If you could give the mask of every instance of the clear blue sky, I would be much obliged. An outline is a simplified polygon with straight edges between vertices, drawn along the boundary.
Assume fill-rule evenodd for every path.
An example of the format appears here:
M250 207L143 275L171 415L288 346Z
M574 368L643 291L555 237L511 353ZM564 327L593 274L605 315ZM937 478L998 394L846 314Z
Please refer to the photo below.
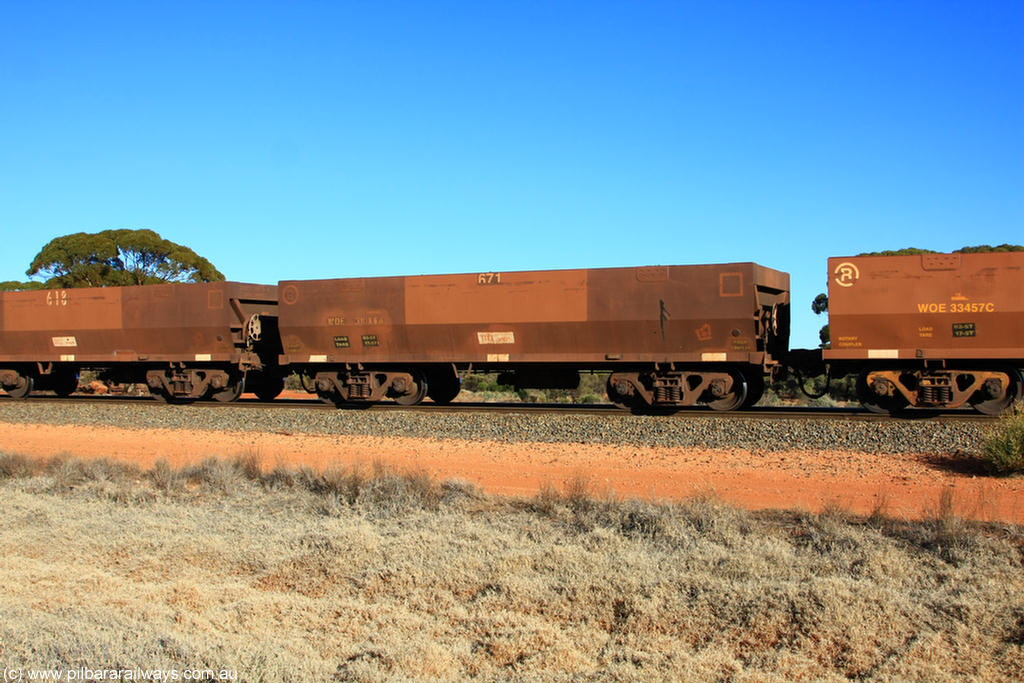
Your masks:
M826 257L914 245L941 250L982 243L1024 242L1024 1L1008 2L442 2L0 2L0 280L19 279L41 246L56 235L113 228L150 228L207 256L230 279L272 283L279 279L524 269L754 261L792 273L795 346L814 347L822 320L810 313L810 300L826 286Z

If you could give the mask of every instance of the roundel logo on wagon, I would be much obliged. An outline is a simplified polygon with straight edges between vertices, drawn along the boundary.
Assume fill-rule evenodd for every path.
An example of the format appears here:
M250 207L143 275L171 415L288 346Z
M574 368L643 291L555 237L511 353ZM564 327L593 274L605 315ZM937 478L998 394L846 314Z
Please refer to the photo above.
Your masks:
M859 279L860 275L858 267L854 264L850 262L842 262L835 267L834 272L834 280L837 285L843 287L852 287Z

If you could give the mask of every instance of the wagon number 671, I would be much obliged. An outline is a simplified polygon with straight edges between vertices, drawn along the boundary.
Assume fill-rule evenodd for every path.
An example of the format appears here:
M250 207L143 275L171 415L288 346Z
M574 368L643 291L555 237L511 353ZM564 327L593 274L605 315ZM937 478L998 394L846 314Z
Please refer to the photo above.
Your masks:
M490 273L480 273L478 276L478 284L482 285L501 284L501 274L489 272Z
M46 302L48 306L68 306L68 295L67 290L51 290L47 292Z

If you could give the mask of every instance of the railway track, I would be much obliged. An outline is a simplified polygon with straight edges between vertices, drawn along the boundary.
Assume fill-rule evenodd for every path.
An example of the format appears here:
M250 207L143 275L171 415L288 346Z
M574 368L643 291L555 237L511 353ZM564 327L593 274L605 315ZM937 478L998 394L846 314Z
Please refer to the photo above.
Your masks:
M198 401L188 405L205 409L230 409L240 406L265 410L313 410L317 411L459 413L588 415L592 416L625 417L628 413L611 404L588 404L497 402L457 402L446 405L425 402L415 406L405 406L394 403L378 403L364 406L342 407L326 404L315 398L281 398L269 403L244 396L236 402ZM855 407L808 407L766 406L742 411L719 412L703 408L683 408L671 413L660 415L659 419L680 420L713 417L744 420L756 419L783 420L840 420L872 422L917 420L987 422L998 418L966 410L935 411L917 410L896 417L874 413ZM82 395L71 398L43 395L35 395L30 401L51 405L87 403L105 405L160 406L164 404L148 396L98 396ZM16 401L0 394L0 404Z
M765 407L759 410L725 413L708 410L681 410L670 416L638 417L607 404L586 405L468 402L442 406L426 402L414 407L380 403L364 409L339 409L312 399L286 398L269 404L245 398L235 403L205 402L169 407L148 397L87 397L67 400L48 395L23 401L0 397L0 423L126 428L133 431L168 430L319 436L334 438L368 437L372 438L413 437L439 443L448 442L595 444L652 448L715 449L746 449L757 453L798 450L883 453L952 453L977 451L992 419L968 413L921 414L918 419L898 419L848 408L813 408Z

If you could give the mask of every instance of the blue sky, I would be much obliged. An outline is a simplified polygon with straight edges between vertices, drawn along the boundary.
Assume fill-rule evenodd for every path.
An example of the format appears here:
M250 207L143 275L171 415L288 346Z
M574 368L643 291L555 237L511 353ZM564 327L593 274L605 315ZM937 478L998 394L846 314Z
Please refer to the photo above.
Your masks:
M794 347L814 347L822 320L809 311L812 298L826 287L826 257L908 246L947 250L980 243L1024 243L1024 2L1010 2L314 2L0 2L0 280L19 279L43 243L58 235L111 228L150 228L207 256L229 279L262 282L296 278L751 261L791 272L794 304Z

